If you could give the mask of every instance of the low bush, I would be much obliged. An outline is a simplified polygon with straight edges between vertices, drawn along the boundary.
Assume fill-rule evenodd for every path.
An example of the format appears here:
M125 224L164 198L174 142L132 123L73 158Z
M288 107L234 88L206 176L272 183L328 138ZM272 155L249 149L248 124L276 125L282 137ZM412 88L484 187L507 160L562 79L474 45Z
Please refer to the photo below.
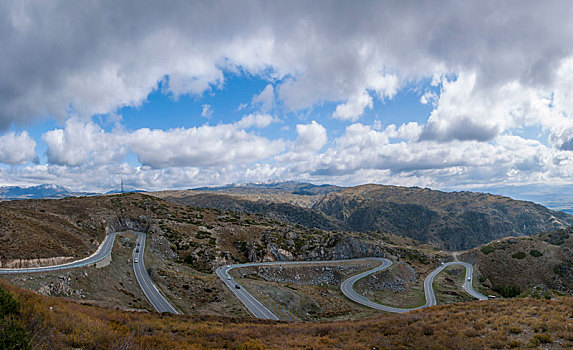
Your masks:
M520 286L516 285L511 285L509 286L494 286L493 290L494 290L500 294L504 297L508 298L512 298L517 296L521 294L521 290Z
M486 245L488 246L483 246L480 250L483 254L487 255L491 253L495 252L496 248L495 247L491 245Z
M530 255L534 257L538 257L543 256L543 253L540 252L536 250L531 250L530 253Z
M32 337L23 325L19 317L19 304L15 299L12 294L5 290L0 288L0 349L29 349Z
M18 311L19 305L12 295L12 294L0 288L0 318L2 319L9 316L14 315L18 315Z

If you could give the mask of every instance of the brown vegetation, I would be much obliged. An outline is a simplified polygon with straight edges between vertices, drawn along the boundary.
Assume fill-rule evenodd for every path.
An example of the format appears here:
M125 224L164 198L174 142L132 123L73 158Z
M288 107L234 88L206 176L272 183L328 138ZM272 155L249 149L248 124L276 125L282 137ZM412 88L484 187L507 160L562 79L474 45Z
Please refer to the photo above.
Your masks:
M532 288L537 285L543 285L550 289L569 294L573 294L573 228L535 235L528 237L508 238L492 242L479 248L468 252L462 255L461 259L475 264L478 280L487 288L503 292L504 289L517 289L522 292Z
M564 213L553 211L532 202L519 201L506 197L482 193L462 192L444 192L421 188L374 185L365 185L347 188L313 189L298 190L295 184L269 188L254 186L227 187L209 191L169 191L152 194L173 202L194 206L263 214L269 217L311 228L363 232L378 231L401 235L452 250L469 249L493 240L514 235L529 235L541 232L565 228L573 224L573 217Z
M551 301L528 299L499 300L440 306L398 315L383 315L361 321L314 323L275 323L267 321L251 321L217 317L191 317L119 311L78 304L51 297L43 297L0 282L0 288L13 293L20 304L20 318L25 327L33 334L33 347L40 349L72 348L93 349L196 349L217 348L240 349L284 349L289 348L312 349L383 349L430 348L441 349L460 348L469 349L527 347L542 344L558 348L569 348L573 346L573 297L565 297Z

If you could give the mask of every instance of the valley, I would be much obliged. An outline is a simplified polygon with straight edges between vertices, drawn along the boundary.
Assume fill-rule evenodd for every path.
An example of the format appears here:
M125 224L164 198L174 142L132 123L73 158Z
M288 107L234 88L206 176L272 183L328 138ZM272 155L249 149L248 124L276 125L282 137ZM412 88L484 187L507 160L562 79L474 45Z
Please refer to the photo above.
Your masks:
M573 275L573 233L570 228L518 237L504 237L468 250L451 252L435 242L422 242L403 235L379 231L346 231L339 228L327 230L256 213L220 209L216 203L210 208L189 206L175 199L177 193L172 192L163 200L165 193L136 193L51 200L31 200L0 203L0 216L7 230L0 237L11 242L0 253L3 267L38 269L33 273L19 273L0 276L5 283L49 297L57 296L72 303L148 313L156 310L205 317L228 317L247 320L254 316L289 322L344 322L376 319L381 311L412 313L414 309L424 306L428 310L458 302L476 308L496 301L475 302L469 290L481 300L488 296L551 300L571 298ZM108 254L77 268L49 272L39 265L53 265L55 260L70 264L97 251L101 243L109 248ZM148 276L150 285L169 307L158 307L157 301L142 289L141 275ZM50 243L35 251L30 245L29 238ZM257 315L248 303L269 311L267 316ZM337 189L317 196L339 195L343 190ZM134 273L142 261L146 268L138 275ZM240 295L248 292L251 302L245 302ZM118 231L126 231L113 240L108 239ZM376 256L378 260L354 260ZM189 193L185 191L178 195L186 199ZM24 252L19 243L29 246ZM267 196L262 190L257 196ZM146 235L128 233L140 231Z

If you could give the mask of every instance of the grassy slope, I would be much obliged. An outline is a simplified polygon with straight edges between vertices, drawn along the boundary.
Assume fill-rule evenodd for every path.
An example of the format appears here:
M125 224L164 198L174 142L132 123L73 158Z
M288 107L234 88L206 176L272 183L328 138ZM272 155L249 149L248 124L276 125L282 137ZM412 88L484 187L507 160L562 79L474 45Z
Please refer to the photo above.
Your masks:
M73 252L75 240L67 240L67 235L57 236L59 245L71 250L74 255L84 256L89 253L87 246L93 251L97 247L88 240L93 236L100 241L107 230L120 229L128 225L140 225L148 234L145 260L153 280L177 307L187 314L248 316L243 308L212 272L215 266L233 262L260 261L264 258L276 259L270 252L271 247L280 248L297 259L301 259L300 254L314 251L327 253L335 248L338 243L352 237L368 243L370 247L376 247L389 256L430 266L437 261L439 253L432 248L403 237L371 233L375 236L335 232L308 229L256 215L195 208L174 204L143 194L126 194L121 195L55 200L35 200L11 202L2 204L6 211L19 213L23 218L42 215L42 224L48 228L38 237L41 240L53 235L58 225L65 226L69 235L85 242L78 253ZM103 269L88 269L88 276L84 275L83 270L47 274L41 278L37 276L32 278L20 276L10 277L11 281L17 285L35 290L43 290L47 284L60 284L59 276L63 274L71 279L67 297L91 302L101 305L113 305L123 308L143 308L142 301L131 295L139 295L140 291L126 280L119 284L120 280L129 277L130 271L129 259L131 247L116 244L120 257L114 259L111 266ZM34 246L25 246L25 250L16 244L3 248L2 254L34 258L39 250L43 257L58 256L59 249L49 249L38 243ZM26 243L28 229L36 227L33 220L22 220L28 224L19 226L11 233L11 240ZM327 301L323 300L320 312L312 316L320 319L341 317L340 310L334 310ZM304 287L299 290L315 300L316 289ZM124 276L101 286L107 272L112 276Z
M543 284L548 288L567 293L573 292L573 227L569 229L535 235L530 237L509 238L493 242L463 254L460 258L475 265L478 278L484 286L490 288L508 286L519 286L522 292L539 284Z
M361 321L310 323L274 323L262 321L248 321L219 317L191 317L127 312L77 304L50 297L44 297L0 282L0 288L10 291L20 303L20 320L34 336L33 346L38 349L72 348L179 349L227 348L236 349L297 348L329 349L334 347L343 349L386 348L497 348L535 346L540 344L551 345L555 348L569 348L573 346L573 297L547 301L527 299L498 300L441 306L399 315L383 315Z

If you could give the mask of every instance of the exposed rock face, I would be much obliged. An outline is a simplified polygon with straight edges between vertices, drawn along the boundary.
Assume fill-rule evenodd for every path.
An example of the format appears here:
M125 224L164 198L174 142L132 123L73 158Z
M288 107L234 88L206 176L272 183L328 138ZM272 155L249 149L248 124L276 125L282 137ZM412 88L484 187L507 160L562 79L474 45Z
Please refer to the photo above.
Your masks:
M360 264L332 266L305 266L301 265L295 266L262 266L246 268L240 268L236 271L242 278L252 276L256 276L268 281L283 283L290 283L306 285L339 285L346 277L371 267L368 263Z
M418 279L418 275L412 267L401 263L397 262L392 265L391 268L378 272L367 277L364 280L368 290L378 290L396 292L401 292L405 290L408 283L414 282Z
M151 220L144 216L135 217L117 216L106 221L106 233L113 232L119 232L123 231L130 230L141 232L148 232L152 226Z
M325 252L324 257L331 259L348 259L368 257L384 257L385 255L381 248L378 246L364 242L353 237L343 237L340 242L334 248L330 250Z
M270 243L267 247L268 254L265 256L264 260L267 261L284 261L293 260L293 254L290 252L277 246L276 244L272 243Z
M76 259L73 257L55 257L51 258L27 259L0 259L0 268L25 268L36 267L57 265L67 263Z
M75 289L71 285L71 278L69 273L64 273L66 274L59 275L57 280L43 285L38 289L37 293L42 295L53 296L63 296L67 297L76 296L81 298L85 298L84 291Z

